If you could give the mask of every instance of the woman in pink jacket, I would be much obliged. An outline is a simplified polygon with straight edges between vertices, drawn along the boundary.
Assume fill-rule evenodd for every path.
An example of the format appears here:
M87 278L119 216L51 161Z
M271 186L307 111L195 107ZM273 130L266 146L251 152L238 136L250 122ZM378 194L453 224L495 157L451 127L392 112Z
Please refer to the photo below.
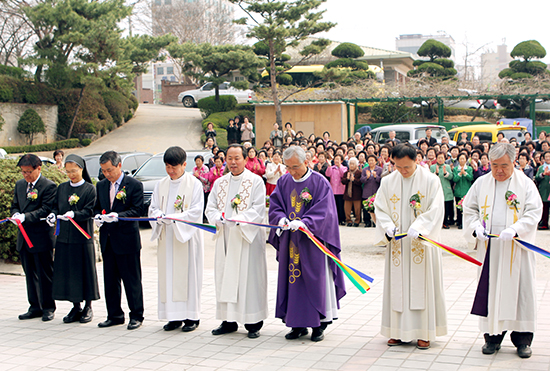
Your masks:
M258 175L262 178L265 173L265 165L257 156L257 152L255 148L251 146L248 150L245 168Z
M347 168L342 165L344 158L342 154L337 154L334 158L334 165L327 168L325 174L330 180L331 187L333 191L335 199L338 215L339 225L345 225L345 220L344 201L343 197L345 190L345 185L341 181L343 175L347 172Z
M213 185L216 180L222 176L223 176L224 169L223 162L223 158L220 156L215 156L214 158L214 162L215 166L211 168L209 172L205 176L206 178L209 182L211 186Z

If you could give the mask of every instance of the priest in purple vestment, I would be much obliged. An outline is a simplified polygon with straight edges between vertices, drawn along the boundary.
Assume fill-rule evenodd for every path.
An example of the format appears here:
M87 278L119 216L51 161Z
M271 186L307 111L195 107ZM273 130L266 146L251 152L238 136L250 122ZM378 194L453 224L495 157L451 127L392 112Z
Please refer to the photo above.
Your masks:
M270 197L269 223L284 226L284 229L272 230L268 241L275 247L279 264L276 309L276 316L293 329L285 335L286 339L295 339L308 334L308 327L312 328L311 341L320 341L324 339L324 331L329 323L338 318L339 301L345 294L343 274L336 264L315 246L304 232L297 230L301 227L310 231L336 256L340 256L340 239L338 225L338 216L331 186L325 178L307 167L305 152L301 147L291 146L284 152L283 157L288 172L278 180L275 190Z

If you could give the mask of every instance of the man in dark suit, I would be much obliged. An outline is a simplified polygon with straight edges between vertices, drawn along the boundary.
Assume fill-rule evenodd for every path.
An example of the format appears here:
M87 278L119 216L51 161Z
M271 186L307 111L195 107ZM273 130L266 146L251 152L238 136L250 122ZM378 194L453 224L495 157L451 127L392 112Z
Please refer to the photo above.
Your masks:
M141 182L124 174L121 169L121 159L119 154L113 151L107 151L100 158L100 166L106 178L97 183L97 194L95 223L100 227L100 242L103 259L105 296L108 315L107 320L98 324L99 327L108 327L125 323L124 313L121 307L121 280L123 282L130 312L129 330L136 329L142 325L144 310L140 256L141 244L138 222L118 221L118 217L138 217L142 214L143 204L143 186Z
M45 219L51 211L55 203L57 186L53 182L41 175L41 160L35 154L28 154L21 157L17 165L21 170L24 178L16 182L13 201L11 208L13 223L17 224L16 219L21 222L33 246L31 249L19 230L18 232L16 248L20 255L21 261L26 277L27 293L30 306L26 313L19 315L20 320L42 317L43 322L53 320L56 307L52 295L53 262L54 230L49 227Z
M426 134L426 138L425 138L428 143L429 148L430 147L433 147L436 143L437 145L437 139L433 137L432 136L432 129L430 128L426 128L425 132Z

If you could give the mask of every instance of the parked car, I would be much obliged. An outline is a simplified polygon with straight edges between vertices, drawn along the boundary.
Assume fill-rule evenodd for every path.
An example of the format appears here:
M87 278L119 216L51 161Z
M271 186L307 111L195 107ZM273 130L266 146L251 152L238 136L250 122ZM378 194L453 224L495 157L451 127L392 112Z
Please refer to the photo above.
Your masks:
M119 152L122 162L122 169L125 174L133 174L143 163L149 159L152 155L151 153L139 152ZM85 160L88 171L90 177L94 178L98 180L103 180L104 176L101 171L99 160L102 154L92 154L83 156L84 161Z
M525 140L524 135L526 131L526 128L522 126L508 125L484 124L480 124L474 125L463 126L451 129L449 133L454 141L459 141L461 137L461 133L466 132L468 141L471 141L473 136L478 136L481 142L485 141L496 142L498 133L502 132L507 139L516 138L518 143L520 143Z
M197 89L185 91L178 95L178 101L182 102L183 106L188 108L195 107L198 101L203 98L215 95L214 85L209 82ZM225 82L219 85L219 95L233 95L239 104L248 102L255 99L255 94L251 89L243 90L237 89L231 86L229 82Z
M157 182L161 179L167 176L163 159L164 153L159 153L149 158L132 176L143 183L144 191L144 217L147 213L151 202L152 193ZM213 155L210 151L186 151L187 156L185 172L191 173L195 165L194 158L198 155L202 155L204 159L205 164L207 164Z
M371 133L373 139L376 143L383 144L389 139L389 131L396 131L396 138L402 142L407 141L415 146L418 140L426 137L425 131L428 128L432 129L432 136L436 139L438 143L441 143L441 138L445 136L450 139L452 139L447 132L445 127L437 125L401 124L389 125L377 128L372 130ZM457 144L451 141L448 142L452 145Z

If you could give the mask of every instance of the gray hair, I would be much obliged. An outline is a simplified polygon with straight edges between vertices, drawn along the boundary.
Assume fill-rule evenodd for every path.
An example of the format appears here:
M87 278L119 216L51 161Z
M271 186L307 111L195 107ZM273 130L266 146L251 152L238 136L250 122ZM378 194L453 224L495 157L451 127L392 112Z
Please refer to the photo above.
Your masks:
M516 152L515 148L512 144L508 143L504 143L500 142L502 143L497 143L491 147L488 154L489 156L489 160L491 161L496 160L506 155L508 156L511 162L513 162L515 158Z
M306 155L304 149L299 146L290 146L284 151L283 156L283 160L286 161L294 157L296 157L297 158L299 162L303 163L306 159Z
M104 164L110 161L113 167L114 166L118 166L121 162L121 157L117 152L113 151L107 151L101 155L100 160L99 159L100 164Z
M356 163L354 164L358 165L359 163L359 162L357 158L355 157L353 157L348 160L348 164Z

